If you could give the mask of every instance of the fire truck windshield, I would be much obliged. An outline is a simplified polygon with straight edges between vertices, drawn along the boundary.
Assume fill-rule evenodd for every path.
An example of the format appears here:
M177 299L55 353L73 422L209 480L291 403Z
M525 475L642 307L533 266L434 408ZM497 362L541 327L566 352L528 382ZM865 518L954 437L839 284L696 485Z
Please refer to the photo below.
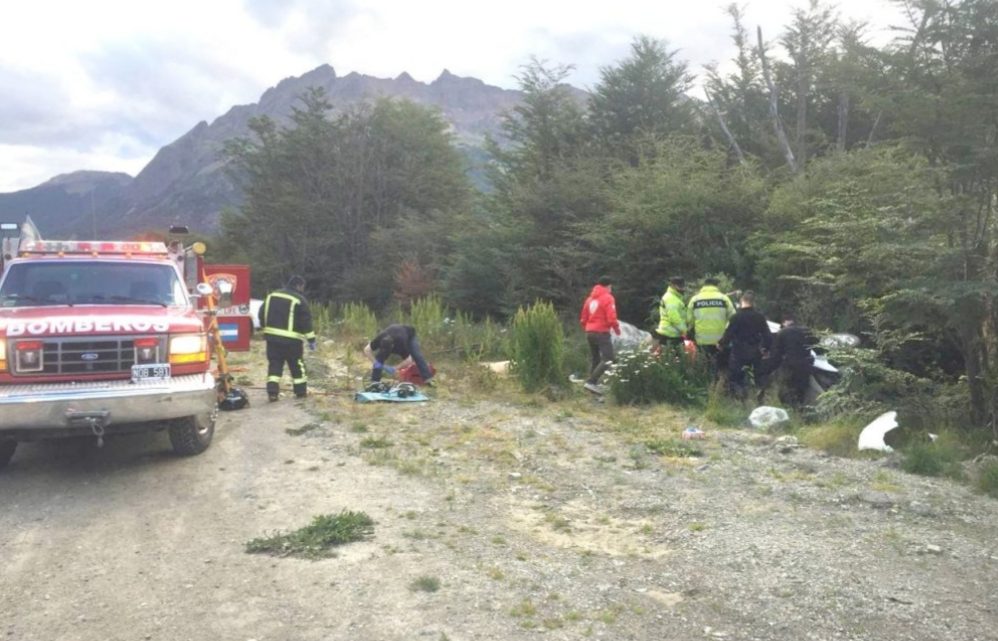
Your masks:
M188 300L185 289L172 265L115 261L60 260L51 262L24 262L10 265L0 288L0 307L19 307L65 305L134 305L187 306Z

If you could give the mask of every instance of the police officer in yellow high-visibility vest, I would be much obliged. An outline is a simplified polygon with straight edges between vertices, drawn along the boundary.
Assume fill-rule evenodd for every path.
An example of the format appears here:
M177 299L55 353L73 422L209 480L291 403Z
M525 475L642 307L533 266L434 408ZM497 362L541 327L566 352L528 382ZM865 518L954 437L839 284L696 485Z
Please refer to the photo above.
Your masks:
M292 377L294 394L298 399L307 396L307 380L303 358L303 341L307 341L311 351L317 349L308 302L304 295L305 281L301 276L292 276L284 289L269 293L257 314L266 339L268 364L267 391L269 401L278 401L279 386L285 362L287 363Z
M733 304L727 295L721 292L718 286L720 282L713 278L707 278L699 292L691 298L687 305L687 320L688 326L699 349L710 356L716 356L719 350L718 344L723 335L730 319L736 313Z

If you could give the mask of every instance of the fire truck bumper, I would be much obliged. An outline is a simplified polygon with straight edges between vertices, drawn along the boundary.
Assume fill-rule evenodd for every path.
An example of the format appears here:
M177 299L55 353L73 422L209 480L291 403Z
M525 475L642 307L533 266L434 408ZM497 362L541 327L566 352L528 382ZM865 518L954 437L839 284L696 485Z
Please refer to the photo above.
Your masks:
M130 431L127 426L147 425L194 415L211 415L216 411L217 401L215 380L209 373L175 377L163 382L134 383L126 381L16 385L0 387L0 438L33 439L93 432L95 426L109 428L109 432Z

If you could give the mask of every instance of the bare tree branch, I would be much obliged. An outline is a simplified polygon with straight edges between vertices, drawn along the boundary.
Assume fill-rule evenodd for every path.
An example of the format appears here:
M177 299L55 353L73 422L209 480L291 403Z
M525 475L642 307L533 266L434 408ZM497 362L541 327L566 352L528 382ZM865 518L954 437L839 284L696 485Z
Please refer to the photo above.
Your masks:
M735 138L725 123L721 113L712 99L708 89L704 88L707 101L716 116L722 130L728 139L730 145L734 149L740 164L744 165L746 161L743 153Z
M799 173L799 167L780 119L778 109L778 91L771 78L763 44L761 27L757 27L758 51L765 81L769 90L769 110L775 132L786 158L787 163L793 173Z
M837 107L838 124L837 137L837 151L844 152L846 148L847 129L850 104L850 96L846 91L842 91L839 97L839 101Z
M879 123L881 119L882 113L881 109L877 114L868 136L866 143L866 148L872 147L875 132Z

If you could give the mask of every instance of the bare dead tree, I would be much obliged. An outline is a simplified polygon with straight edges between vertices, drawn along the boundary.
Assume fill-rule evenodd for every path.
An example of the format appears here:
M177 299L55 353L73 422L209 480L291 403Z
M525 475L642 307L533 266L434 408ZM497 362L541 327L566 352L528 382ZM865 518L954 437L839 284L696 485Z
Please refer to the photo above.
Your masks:
M838 124L837 131L837 140L836 147L839 152L844 152L846 148L846 143L848 122L850 103L850 96L845 90L840 93L837 109Z
M716 117L722 130L736 154L740 164L744 165L746 161L743 153L734 136L727 126L720 111L712 99L709 90L704 89L708 105L710 106Z
M881 118L882 114L882 110L879 110L875 118L874 122L868 135L865 147L868 148L872 146L876 130Z
M769 110L774 129L780 145L784 152L787 163L793 173L798 173L800 169L797 162L779 116L778 107L778 90L772 80L764 48L761 27L757 27L758 51L765 81L769 91Z

